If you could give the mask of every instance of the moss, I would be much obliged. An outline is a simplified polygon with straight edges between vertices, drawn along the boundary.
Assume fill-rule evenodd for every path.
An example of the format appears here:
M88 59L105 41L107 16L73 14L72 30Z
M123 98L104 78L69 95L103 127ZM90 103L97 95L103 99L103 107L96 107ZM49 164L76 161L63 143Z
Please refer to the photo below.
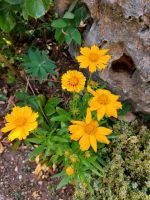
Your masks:
M108 148L108 146L103 149L103 155L107 160L108 164L104 169L104 176L99 178L95 178L93 181L93 186L95 191L95 195L91 196L88 191L84 188L81 190L75 192L74 199L78 200L82 199L91 200L97 199L95 200L150 200L150 139L150 130L144 126L140 127L136 121L130 124L122 121L117 123L114 127L114 134L118 136L112 143Z

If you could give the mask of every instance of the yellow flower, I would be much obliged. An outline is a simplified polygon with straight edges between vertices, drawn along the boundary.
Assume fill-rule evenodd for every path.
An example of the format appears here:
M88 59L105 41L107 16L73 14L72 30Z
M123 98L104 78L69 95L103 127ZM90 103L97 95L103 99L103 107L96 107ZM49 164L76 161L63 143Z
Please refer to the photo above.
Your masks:
M62 84L62 88L65 89L67 89L67 91L72 92L79 92L84 89L86 79L84 75L82 75L84 74L76 70L70 70L68 71L64 74L63 75L61 80Z
M86 90L94 96L89 102L90 109L91 111L96 110L97 112L97 116L98 120L102 119L104 116L105 114L108 117L114 116L113 117L117 118L117 109L121 109L122 108L122 104L118 101L119 97L120 96L112 94L110 91L103 89L99 89L95 91L93 90L88 86Z
M73 167L69 166L66 168L66 173L68 176L72 176L74 174L74 170Z
M97 121L92 119L91 112L89 108L88 107L85 121L71 121L73 125L71 125L69 126L69 130L71 134L71 139L77 141L80 139L79 143L80 145L80 149L83 151L85 151L88 150L91 145L95 152L97 152L97 141L100 141L98 142L109 144L110 141L107 139L106 135L108 135L112 133L112 130L104 127L99 127Z
M27 106L23 107L19 107L17 106L15 107L14 107L11 113L6 115L5 119L6 121L5 127L3 129L2 127L2 132L6 133L7 132L11 131L8 137L9 140L12 141L15 139L20 139L18 140L26 139L26 138L29 134L29 132L37 128L38 124L36 120L38 117L38 113L33 112L31 108Z
M104 49L100 50L97 46L93 45L92 47L91 45L91 49L87 47L81 48L80 49L80 53L83 54L76 57L77 60L80 64L80 68L85 68L89 67L89 71L91 72L95 72L97 67L100 69L104 69L106 66L111 57L110 55L106 55L106 54L109 50L108 49Z

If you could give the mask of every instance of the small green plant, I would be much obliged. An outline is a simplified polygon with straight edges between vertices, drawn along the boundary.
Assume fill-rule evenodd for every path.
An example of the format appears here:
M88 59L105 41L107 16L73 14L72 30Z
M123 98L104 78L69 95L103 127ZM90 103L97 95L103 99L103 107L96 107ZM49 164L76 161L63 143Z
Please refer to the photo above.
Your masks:
M18 20L23 22L24 24L26 20L31 17L36 18L38 18L44 15L50 7L53 2L52 0L24 0L26 1L20 0L1 0L0 3L0 28L5 32L10 32L15 27Z
M48 51L44 51L40 52L41 51L37 48L33 49L30 48L28 51L27 56L26 54L23 58L23 61L22 65L26 71L33 79L37 77L40 82L42 82L42 80L47 78L49 74L53 75L57 75L56 74L55 70L56 66L53 61L49 59L48 55Z
M65 41L68 45L72 42L74 42L76 44L81 45L82 39L81 40L81 35L79 29L80 27L84 26L84 23L88 18L89 17L87 9L86 10L85 6L77 7L71 6L69 10L65 13L63 17L52 21L52 22L51 26L54 28L55 32L55 37L56 41L57 41L61 44L63 44Z

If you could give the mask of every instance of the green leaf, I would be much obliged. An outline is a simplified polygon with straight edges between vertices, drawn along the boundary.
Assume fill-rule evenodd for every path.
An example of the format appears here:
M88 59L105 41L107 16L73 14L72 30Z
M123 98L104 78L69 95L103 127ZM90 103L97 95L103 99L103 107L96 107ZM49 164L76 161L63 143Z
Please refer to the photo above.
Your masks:
M102 167L101 168L100 164L95 161L91 161L93 162L91 164L96 168L103 173L104 171Z
M27 138L26 141L31 143L40 144L43 142L43 139L39 138Z
M50 116L56 112L56 111L55 107L60 103L60 99L57 97L51 97L53 98L49 99L45 106L44 110L47 116Z
M78 44L80 45L81 43L81 35L79 31L75 28L73 27L69 27L69 29L68 27L66 31L67 35L66 33L65 38L68 45L68 41L69 43L69 45L72 40L73 40Z
M74 14L70 12L66 12L63 17L65 19L73 19L74 18Z
M86 185L91 194L94 194L94 191L89 182L87 177L82 173L80 175L81 182L84 182Z
M32 78L38 77L39 81L42 82L42 80L47 78L48 74L54 75L56 74L55 70L56 66L53 61L49 59L47 51L39 52L41 51L37 48L33 49L30 48L28 51L28 54L23 57L23 64L22 62L24 69L25 67L26 72L32 76Z
M0 101L4 101L8 99L7 98L5 95L1 94L0 95Z
M51 118L51 121L59 121L63 122L68 121L71 119L69 116L65 115L59 115L61 116L56 116Z
M29 15L35 18L38 18L44 15L46 11L45 5L43 1L41 0L25 0L25 8L28 14Z
M9 32L13 29L16 24L16 22L14 16L9 12L5 12L1 11L0 14L0 28L5 32ZM1 3L0 5L1 7Z
M19 4L23 4L24 1L22 0L4 0L10 4L14 5Z
M57 190L61 188L69 183L69 177L67 176L65 176L57 186L56 190L57 188Z
M75 10L74 14L75 16L73 22L74 26L79 27L81 21L83 21L83 22L91 16L89 15L87 10L85 6L83 6L79 8L80 9Z
M60 99L57 97L53 97L49 99L47 103L48 104L49 104L55 107L60 103Z
M120 109L118 113L119 113L120 116L122 116L126 115L127 112L131 111L132 107L130 102L127 101L123 103L122 109Z
M53 136L53 141L60 142L60 143L64 143L68 142L68 139L64 138L61 136L62 137L58 136Z
M38 95L37 100L40 106L43 107L45 105L46 99L44 95Z
M51 178L56 178L60 177L64 175L64 172L63 171L59 173L52 176Z
M59 115L65 115L70 116L70 115L65 109L58 107L56 107L56 110Z
M43 145L45 144L41 145L35 148L29 155L29 160L33 159L36 155L38 155L43 152L44 148L45 150L45 145Z
M51 25L52 27L57 28L63 28L67 26L67 22L65 20L61 19L56 19L55 21L54 19Z

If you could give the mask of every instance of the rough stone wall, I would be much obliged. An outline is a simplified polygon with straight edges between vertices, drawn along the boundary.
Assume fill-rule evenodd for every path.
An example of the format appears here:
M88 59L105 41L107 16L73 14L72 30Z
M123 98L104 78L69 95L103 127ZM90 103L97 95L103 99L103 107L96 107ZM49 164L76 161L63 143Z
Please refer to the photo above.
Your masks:
M112 58L107 69L102 71L103 72L98 72L99 77L109 85L113 90L121 95L123 99L128 99L132 100L135 110L150 113L150 0L84 0L91 13L93 19L93 23L90 29L87 33L85 37L85 45L89 45L96 44L102 48L109 48Z

